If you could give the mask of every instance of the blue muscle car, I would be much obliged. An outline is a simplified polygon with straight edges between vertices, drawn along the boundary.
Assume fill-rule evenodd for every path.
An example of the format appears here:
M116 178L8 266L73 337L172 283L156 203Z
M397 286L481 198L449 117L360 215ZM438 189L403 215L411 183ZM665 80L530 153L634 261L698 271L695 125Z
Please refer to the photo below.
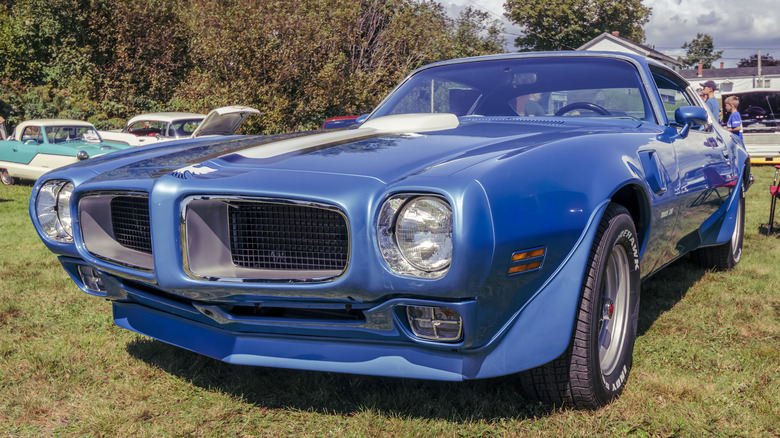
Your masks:
M645 59L617 53L562 52L499 55L434 63L411 73L358 127L269 137L205 138L123 151L46 174L34 187L29 212L40 236L83 292L112 300L115 324L183 348L235 364L444 380L476 379L518 373L527 396L549 403L595 409L608 403L623 391L631 366L639 307L640 281L686 253L707 268L730 269L740 261L744 226L744 195L751 183L749 158L741 142L712 120L687 82L666 67Z

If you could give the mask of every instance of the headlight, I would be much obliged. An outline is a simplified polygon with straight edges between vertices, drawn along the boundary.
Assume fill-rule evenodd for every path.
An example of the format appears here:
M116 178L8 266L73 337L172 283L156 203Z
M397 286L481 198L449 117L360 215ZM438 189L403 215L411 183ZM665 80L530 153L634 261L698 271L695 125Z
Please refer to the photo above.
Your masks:
M395 229L396 239L399 249L406 260L416 268L423 271L437 271L447 267L451 261L452 251L452 214L450 206L440 199L432 197L421 197L409 201L399 213Z
M53 180L45 183L41 188L36 199L36 215L41 228L48 237L61 242L72 242L72 218L70 212L70 199L74 188L73 184L67 181L59 180Z
M386 201L380 212L378 227L378 241L383 257L391 268L401 274L430 278L440 278L446 273L452 259L452 209L447 201L436 196L407 194L394 196Z

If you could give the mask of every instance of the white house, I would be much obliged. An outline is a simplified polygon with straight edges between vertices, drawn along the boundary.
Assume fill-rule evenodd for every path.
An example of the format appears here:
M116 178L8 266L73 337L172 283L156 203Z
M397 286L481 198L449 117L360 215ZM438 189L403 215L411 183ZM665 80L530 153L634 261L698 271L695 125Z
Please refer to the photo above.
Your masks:
M618 31L610 33L604 33L581 46L576 50L599 51L607 51L629 53L638 55L653 59L661 63L674 70L680 70L682 66L681 62L650 47L642 45L620 37Z
M698 85L709 80L713 80L718 86L716 93L718 97L723 93L754 91L762 89L780 89L780 66L765 66L760 69L756 67L723 68L721 63L721 68L700 69L690 69L678 71L682 76L692 84Z

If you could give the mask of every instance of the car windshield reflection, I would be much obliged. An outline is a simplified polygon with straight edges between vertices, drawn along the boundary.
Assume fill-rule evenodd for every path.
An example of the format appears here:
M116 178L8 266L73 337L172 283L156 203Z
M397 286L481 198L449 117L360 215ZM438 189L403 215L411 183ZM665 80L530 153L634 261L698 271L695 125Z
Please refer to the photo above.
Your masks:
M652 121L653 117L638 71L632 64L623 60L581 57L577 58L512 59L441 65L420 71L403 84L377 109L371 118L397 114L428 113L453 113L458 116L513 117L594 117L623 118Z

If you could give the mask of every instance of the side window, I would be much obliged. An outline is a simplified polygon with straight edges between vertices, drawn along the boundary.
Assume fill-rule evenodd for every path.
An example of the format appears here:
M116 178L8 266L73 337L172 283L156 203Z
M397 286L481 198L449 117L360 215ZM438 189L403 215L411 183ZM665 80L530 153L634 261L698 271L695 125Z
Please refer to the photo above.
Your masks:
M684 106L697 105L696 103L691 100L682 87L663 76L655 72L653 76L664 106L664 107L668 120L673 123L675 119L674 113L679 108Z
M28 126L22 133L21 137L21 141L31 140L36 140L39 144L43 143L43 140L40 127L36 126Z

